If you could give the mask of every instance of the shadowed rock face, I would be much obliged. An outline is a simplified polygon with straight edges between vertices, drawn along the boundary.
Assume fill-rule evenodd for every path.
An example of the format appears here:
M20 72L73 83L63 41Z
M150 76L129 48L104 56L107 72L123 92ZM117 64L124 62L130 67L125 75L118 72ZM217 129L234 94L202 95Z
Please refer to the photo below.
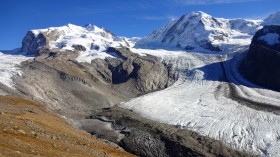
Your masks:
M38 53L40 49L44 48L44 46L46 46L48 42L48 40L44 34L43 33L39 33L37 37L36 36L32 31L28 31L28 32L24 38L22 42L22 46L21 51L26 53L28 55L33 55Z
M22 44L21 51L25 53L27 54L25 55L32 55L37 56L41 53L43 53L47 50L50 49L50 44L49 46L50 41L54 41L58 39L61 34L62 33L57 30L52 30L48 32L41 32L37 34L31 31L28 31L22 42ZM80 48L79 50L81 49L80 45L78 48ZM76 47L75 44L74 46Z
M253 39L248 53L246 57L241 66L241 69L246 77L255 83L268 88L275 90L280 91L280 43L277 42L277 40L280 41L279 37L280 33L280 26L276 26L270 25L272 26L265 26L264 28L257 32ZM268 41L264 40L264 36ZM278 40L277 38L278 35Z

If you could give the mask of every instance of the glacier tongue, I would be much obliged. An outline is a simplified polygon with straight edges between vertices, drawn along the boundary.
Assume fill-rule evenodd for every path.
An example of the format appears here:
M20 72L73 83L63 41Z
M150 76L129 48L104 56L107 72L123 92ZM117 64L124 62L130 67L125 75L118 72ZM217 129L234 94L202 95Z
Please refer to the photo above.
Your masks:
M175 65L180 74L179 80L173 85L164 90L148 94L131 100L120 105L121 107L135 111L145 117L161 122L178 126L182 128L189 129L221 141L230 146L237 149L255 153L264 156L276 156L280 154L280 117L274 113L270 112L269 105L280 108L280 93L269 90L263 89L245 80L238 72L236 67L240 59L242 59L242 55L238 54L223 55L196 53L185 53L181 51L177 51L138 49L134 49L133 52L152 54L163 58L164 61ZM267 105L268 110L263 110L253 104L260 104Z
M21 75L22 72L21 71L19 67L20 63L29 59L33 58L34 57L29 57L18 54L10 54L6 52L5 53L1 52L0 53L0 83L1 83L9 87L14 89L14 84L11 78L15 75Z

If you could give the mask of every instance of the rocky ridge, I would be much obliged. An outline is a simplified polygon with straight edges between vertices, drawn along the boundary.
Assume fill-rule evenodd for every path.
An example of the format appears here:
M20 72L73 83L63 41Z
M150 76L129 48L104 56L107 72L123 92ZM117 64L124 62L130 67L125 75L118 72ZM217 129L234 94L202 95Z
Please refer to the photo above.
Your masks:
M274 90L280 91L280 37L280 25L270 25L268 26L264 26L264 28L258 31L254 37L250 46L249 51L242 64L240 68L244 74L247 78L255 83Z
M82 62L78 62L74 59L80 54L76 51L51 51L47 50L41 51L40 55L33 60L26 61L22 65L23 76L14 77L18 90L33 99L35 99L45 103L51 108L68 117L84 117L85 113L95 108L108 107L142 94L156 90L165 88L170 85L176 80L176 76L168 74L168 69L155 57L147 57L134 54L127 48L110 48L109 51L114 51L120 56L118 58L95 59L90 63Z

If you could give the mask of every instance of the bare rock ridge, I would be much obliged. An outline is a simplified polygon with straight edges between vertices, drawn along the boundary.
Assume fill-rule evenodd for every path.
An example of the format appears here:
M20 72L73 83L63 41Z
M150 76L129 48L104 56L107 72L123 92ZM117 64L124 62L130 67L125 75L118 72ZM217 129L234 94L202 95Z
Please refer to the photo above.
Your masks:
M127 48L111 48L110 51L116 51L122 58L114 58L98 59L94 60L90 63L80 63L74 60L78 53L77 51L41 51L41 54L32 61L28 61L24 63L22 69L24 73L23 77L15 77L15 81L18 83L17 89L23 93L27 93L30 98L38 99L43 102L47 102L50 108L62 112L70 117L81 115L80 116L84 117L85 112L95 108L106 107L114 105L120 102L145 93L165 88L170 85L176 80L176 76L169 76L168 69L155 57L143 57L133 53ZM81 108L77 110L74 108Z
M249 51L246 57L241 66L241 69L247 78L255 83L268 88L275 90L280 91L280 26L278 25L263 26L265 27L263 29L259 30L253 38Z

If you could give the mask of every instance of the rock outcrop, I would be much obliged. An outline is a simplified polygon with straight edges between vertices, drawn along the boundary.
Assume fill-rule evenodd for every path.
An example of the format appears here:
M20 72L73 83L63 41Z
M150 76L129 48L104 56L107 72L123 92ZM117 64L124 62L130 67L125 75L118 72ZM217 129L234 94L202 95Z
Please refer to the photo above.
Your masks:
M48 40L44 34L42 33L37 34L37 35L32 32L33 31L28 31L28 32L24 38L22 42L22 46L21 51L26 53L28 55L37 55L39 51L47 45L48 45Z
M165 88L173 84L176 79L176 75L170 75L169 77L168 69L160 62L159 58L152 56L141 56L130 51L130 49L124 47L122 48L109 48L108 51L116 53L123 60L117 64L113 60L115 59L110 59L106 60L112 73L112 83L115 84L123 83L132 80L135 85L137 89L144 93Z
M269 25L271 26L266 26L262 29L257 32L253 39L248 53L246 57L241 66L241 69L246 77L253 82L262 86L275 90L280 91L280 25Z
M73 44L71 47L78 51L86 51L86 48L85 47L81 45Z

